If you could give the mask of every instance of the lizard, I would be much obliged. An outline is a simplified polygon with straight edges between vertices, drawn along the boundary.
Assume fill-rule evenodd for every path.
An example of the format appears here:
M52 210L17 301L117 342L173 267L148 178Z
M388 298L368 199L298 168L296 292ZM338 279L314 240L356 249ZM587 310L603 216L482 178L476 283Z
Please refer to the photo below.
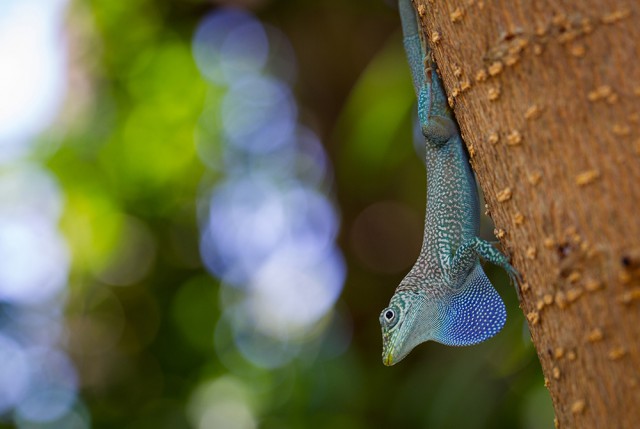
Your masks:
M387 366L394 365L408 355L413 348L427 340L453 346L463 346L479 343L493 336L501 330L506 320L506 310L502 299L490 282L480 264L480 258L505 269L514 285L521 278L504 255L490 243L478 237L480 220L479 198L474 174L454 115L448 104L447 97L428 44L423 40L411 0L399 0L398 4L402 26L404 45L418 102L418 118L425 141L425 158L427 174L427 198L423 241L418 259L396 289L387 308L379 316L383 340L383 363Z

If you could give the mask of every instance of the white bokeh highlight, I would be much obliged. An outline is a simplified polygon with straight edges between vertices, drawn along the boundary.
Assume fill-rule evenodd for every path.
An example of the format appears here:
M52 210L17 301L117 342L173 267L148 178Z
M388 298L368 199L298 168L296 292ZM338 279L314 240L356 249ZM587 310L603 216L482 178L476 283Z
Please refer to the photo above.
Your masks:
M14 160L30 152L32 139L47 126L51 123L57 114L66 90L66 54L63 27L66 0L4 0L0 6L0 165Z

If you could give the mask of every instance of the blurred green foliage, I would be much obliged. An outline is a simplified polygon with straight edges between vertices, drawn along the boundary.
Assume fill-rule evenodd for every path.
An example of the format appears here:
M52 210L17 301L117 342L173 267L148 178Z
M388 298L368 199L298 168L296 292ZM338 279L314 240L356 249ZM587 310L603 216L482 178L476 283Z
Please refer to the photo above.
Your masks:
M197 201L204 183L216 182L197 157L194 141L206 100L219 98L222 92L208 89L191 57L191 37L198 21L215 7L205 1L91 0L73 5L69 20L78 73L86 74L88 86L70 88L69 104L86 99L83 115L65 120L70 124L61 145L48 163L61 182L66 201L62 227L74 256L68 311L69 347L81 374L83 396L95 428L189 428L212 406L228 407L246 427L277 428L552 428L552 409L514 292L503 273L488 267L508 305L509 318L505 330L486 344L460 349L429 343L418 348L398 366L383 368L378 316L405 272L376 269L354 253L353 225L366 207L389 200L422 218L425 189L425 171L411 144L414 96L402 50L395 11L381 2L260 2L255 11L260 18L279 27L291 40L300 63L297 91L302 101L303 117L325 140L335 168L337 200L343 216L340 242L347 261L348 276L343 295L323 334L306 346L294 363L275 370L259 369L243 359L219 322L222 310L218 282L203 269L198 253ZM417 255L414 241L392 251ZM345 38L345 43L327 43Z

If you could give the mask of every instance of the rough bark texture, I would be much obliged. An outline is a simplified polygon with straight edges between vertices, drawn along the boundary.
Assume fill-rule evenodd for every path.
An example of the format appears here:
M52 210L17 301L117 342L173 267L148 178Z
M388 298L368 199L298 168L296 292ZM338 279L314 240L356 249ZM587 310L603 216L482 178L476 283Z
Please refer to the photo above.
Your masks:
M636 0L551 0L545 1L415 0L464 138L499 238L526 282L521 289L521 307L526 314L555 408L559 428L639 428L640 420L640 184L640 3Z

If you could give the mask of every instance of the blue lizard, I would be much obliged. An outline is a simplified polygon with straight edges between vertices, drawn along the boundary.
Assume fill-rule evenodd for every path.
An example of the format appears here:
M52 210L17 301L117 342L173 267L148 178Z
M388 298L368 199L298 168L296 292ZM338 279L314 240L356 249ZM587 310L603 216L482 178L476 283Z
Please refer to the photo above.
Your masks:
M388 307L383 310L380 316L383 340L383 363L388 366L398 363L417 345L430 340L448 345L459 346L476 344L493 336L502 329L506 319L506 311L503 301L489 281L480 264L480 258L504 268L514 282L519 276L503 254L486 241L478 238L480 210L475 178L455 120L427 44L421 38L416 15L411 0L398 0L406 51L418 100L418 115L426 145L427 199L423 244L416 263L397 288Z

